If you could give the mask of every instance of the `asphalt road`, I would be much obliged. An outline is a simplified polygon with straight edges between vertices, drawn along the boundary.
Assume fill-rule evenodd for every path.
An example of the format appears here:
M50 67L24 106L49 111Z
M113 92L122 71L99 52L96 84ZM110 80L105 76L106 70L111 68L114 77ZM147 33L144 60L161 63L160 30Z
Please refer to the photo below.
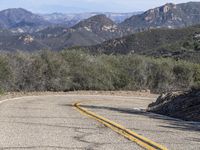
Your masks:
M148 138L173 150L200 150L200 124L196 123L182 121L158 115L143 112L142 109L155 99L147 99L130 97L108 96L97 96L69 95L67 96L48 96L26 97L4 102L5 103L0 104L0 150L13 150L34 149L45 150L66 149L101 150L139 150L143 148L119 135L96 121L83 115L73 108L72 104L78 101L82 101L82 106L90 110L122 125Z

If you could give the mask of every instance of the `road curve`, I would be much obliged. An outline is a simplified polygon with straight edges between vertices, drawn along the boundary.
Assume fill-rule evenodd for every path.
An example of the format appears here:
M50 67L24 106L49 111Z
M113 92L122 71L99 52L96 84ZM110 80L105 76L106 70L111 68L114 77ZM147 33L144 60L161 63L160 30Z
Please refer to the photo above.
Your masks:
M88 109L114 121L132 130L141 135L146 137L171 149L190 150L188 149L196 150L200 150L200 125L197 123L190 123L165 117L158 115L146 113L137 108L145 108L148 104L155 99L147 99L130 97L110 96L64 95L62 96L41 96L25 97L14 100L3 102L5 103L0 104L0 150L10 150L37 149L41 150L70 149L83 149L90 150L88 149L126 150L134 149L135 150L139 150L143 148L119 135L96 121L81 114L73 108L72 104L78 101L85 101L83 107Z
M93 112L86 109L82 107L80 102L74 104L74 107L81 113L96 120L101 123L107 127L111 129L120 135L121 135L137 144L143 148L147 150L167 150L167 148L162 145L159 144L154 142L149 139L138 134L126 128L121 125L117 124L117 123L110 120Z

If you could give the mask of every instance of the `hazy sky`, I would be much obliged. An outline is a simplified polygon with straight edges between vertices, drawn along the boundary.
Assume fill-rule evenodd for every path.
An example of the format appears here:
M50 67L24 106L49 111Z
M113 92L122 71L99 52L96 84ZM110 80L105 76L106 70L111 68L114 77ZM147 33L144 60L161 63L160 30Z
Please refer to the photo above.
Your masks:
M85 12L127 12L142 11L162 5L166 3L172 2L173 3L179 3L188 2L188 0L0 0L0 10L8 8L20 8L18 7L24 8L37 13L42 13L63 12L68 13L72 12L74 13ZM192 0L195 1L199 1L200 3L200 0Z

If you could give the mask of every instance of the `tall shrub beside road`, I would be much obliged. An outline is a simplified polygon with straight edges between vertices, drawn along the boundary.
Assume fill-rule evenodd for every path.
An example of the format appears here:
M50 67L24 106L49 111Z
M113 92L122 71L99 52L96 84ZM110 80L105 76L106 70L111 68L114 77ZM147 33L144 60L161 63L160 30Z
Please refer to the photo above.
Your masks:
M132 54L126 55L107 55L103 54L99 55L92 55L83 51L72 50L68 51L57 52L47 51L42 51L35 53L24 53L20 52L4 54L0 53L0 91L58 91L81 90L142 90L149 89L155 92L166 92L174 90L185 90L193 86L200 86L200 65L180 60L177 61L169 58L154 58Z
M10 90L10 86L12 83L10 82L11 76L11 69L8 63L8 61L6 55L2 54L1 56L0 54L0 94L1 94L5 91Z

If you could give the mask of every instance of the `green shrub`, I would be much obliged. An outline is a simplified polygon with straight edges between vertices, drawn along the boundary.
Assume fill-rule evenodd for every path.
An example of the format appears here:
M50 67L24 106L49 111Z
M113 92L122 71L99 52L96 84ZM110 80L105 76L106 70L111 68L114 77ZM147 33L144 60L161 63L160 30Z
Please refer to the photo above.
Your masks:
M147 57L133 54L125 55L92 55L83 51L72 50L68 51L57 52L47 51L41 51L33 54L18 52L10 54L0 54L0 90L5 91L58 91L81 90L142 90L149 89L155 92L166 92L174 90L184 90L194 86L200 86L200 65L191 63L184 61L177 61L172 59Z

